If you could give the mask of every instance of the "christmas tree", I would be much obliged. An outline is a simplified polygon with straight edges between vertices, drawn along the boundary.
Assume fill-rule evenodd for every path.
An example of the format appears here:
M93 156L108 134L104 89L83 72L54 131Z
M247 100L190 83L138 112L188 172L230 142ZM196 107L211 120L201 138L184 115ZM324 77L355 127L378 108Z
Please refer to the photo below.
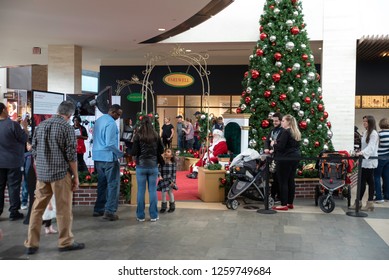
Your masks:
M271 118L275 111L284 115L290 114L296 118L302 135L301 149L303 157L317 157L322 150L333 150L331 142L332 132L331 127L322 97L322 90L319 82L320 77L315 68L314 59L310 47L305 24L303 18L301 1L295 0L267 0L264 6L264 11L260 19L259 39L250 58L249 69L245 74L242 84L244 89L239 107L236 109L237 113L251 113L250 121L249 146L259 150L263 147L264 141L272 128Z

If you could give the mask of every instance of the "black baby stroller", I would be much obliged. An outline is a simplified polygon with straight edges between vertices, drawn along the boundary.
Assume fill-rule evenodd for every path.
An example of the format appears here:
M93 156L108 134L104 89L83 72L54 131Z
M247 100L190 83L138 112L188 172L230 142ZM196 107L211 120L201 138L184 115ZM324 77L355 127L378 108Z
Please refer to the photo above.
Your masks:
M352 169L352 164L348 160L344 158L349 156L347 152L328 152L321 155L322 159L319 160L319 180L320 186L317 186L315 192L315 202L316 206L319 205L321 210L326 213L331 213L335 207L335 202L333 196L335 193L342 198L347 198L348 202L348 206L350 206L350 201L351 197L349 179L347 175Z
M228 192L226 204L227 208L235 210L239 207L239 203L237 199L239 196L253 200L260 201L264 201L265 197L266 171L266 156L261 156L256 150L248 149L247 150L235 157L230 165L230 170L233 181L233 184ZM269 194L268 201L269 209L274 205L274 200Z

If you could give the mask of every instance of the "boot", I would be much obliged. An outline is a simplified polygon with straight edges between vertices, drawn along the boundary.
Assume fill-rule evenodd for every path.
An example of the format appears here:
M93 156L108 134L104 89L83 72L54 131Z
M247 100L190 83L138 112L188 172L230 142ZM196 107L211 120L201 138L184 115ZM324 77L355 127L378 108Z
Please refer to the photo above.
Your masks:
M168 212L171 213L175 211L175 202L169 202L169 208Z
M162 202L161 205L160 213L165 213L167 208L167 202Z
M356 203L355 201L353 205L348 208L351 210L356 210ZM360 210L362 206L362 202L360 199L359 204L359 208Z
M367 202L366 206L362 207L361 210L364 211L374 211L374 205L373 201L367 201Z
M192 172L192 173L187 175L188 178L197 179L198 172Z

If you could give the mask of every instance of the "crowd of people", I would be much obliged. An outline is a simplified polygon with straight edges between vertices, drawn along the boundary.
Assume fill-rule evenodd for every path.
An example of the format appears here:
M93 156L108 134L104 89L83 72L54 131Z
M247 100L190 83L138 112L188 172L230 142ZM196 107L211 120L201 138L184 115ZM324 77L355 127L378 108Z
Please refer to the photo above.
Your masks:
M84 249L86 244L75 241L72 231L73 216L72 211L73 192L79 188L79 172L88 170L83 159L85 148L84 142L88 136L79 116L73 116L73 127L68 123L75 112L74 103L64 100L58 107L57 114L39 124L30 140L26 120L11 121L6 105L0 102L0 154L3 158L0 162L0 216L3 212L5 187L8 186L9 200L9 219L13 221L25 218L23 223L28 224L27 237L24 244L27 254L35 254L39 248L41 228L44 224L46 234L58 234L58 246L59 252ZM117 214L120 188L120 159L125 156L136 161L137 198L136 219L140 222L146 221L145 204L146 186L149 194L149 215L151 223L159 220L159 214L175 212L176 207L174 192L178 190L176 179L177 166L172 145L173 137L177 137L177 148L197 148L196 138L198 142L200 112L194 113L197 120L194 126L189 118L184 119L182 115L177 115L177 128L171 124L169 116L165 118L161 134L156 132L149 116L144 116L138 127L134 128L131 120L127 120L121 134L116 123L123 113L121 106L116 104L110 107L108 112L96 120L93 132L93 145L92 156L98 178L97 195L92 215L110 221L116 221L120 218ZM295 118L290 115L283 116L278 112L272 115L273 127L264 143L264 153L274 155L276 168L272 176L271 197L280 204L273 207L274 210L283 211L294 209L295 189L295 176L299 163L301 135ZM369 211L374 210L374 203L382 203L389 198L389 122L387 118L381 119L379 123L380 131L377 131L375 117L366 115L363 119L363 125L366 130L360 138L360 146L357 155L362 157L361 191L358 199L362 200L368 184L368 200L365 206L359 203L362 210ZM229 153L224 133L223 118L216 118L212 126L212 142L194 166L192 172L186 177L197 179L197 167L217 162L219 155ZM126 143L126 151L119 150L119 139ZM159 212L157 191L161 192L162 201ZM26 217L18 210L27 208L28 203L28 212ZM53 226L52 221L55 217L58 229ZM351 208L355 210L355 203ZM23 184L22 196L20 195Z

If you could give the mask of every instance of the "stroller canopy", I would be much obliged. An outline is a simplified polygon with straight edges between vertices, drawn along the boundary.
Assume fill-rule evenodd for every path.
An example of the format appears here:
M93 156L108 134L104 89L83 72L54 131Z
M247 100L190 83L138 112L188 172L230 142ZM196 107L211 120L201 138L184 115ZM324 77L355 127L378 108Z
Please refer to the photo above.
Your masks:
M261 158L261 155L256 150L249 148L244 151L236 156L232 161L230 165L230 167L237 166L243 166L243 163L246 162L253 160L256 160Z

